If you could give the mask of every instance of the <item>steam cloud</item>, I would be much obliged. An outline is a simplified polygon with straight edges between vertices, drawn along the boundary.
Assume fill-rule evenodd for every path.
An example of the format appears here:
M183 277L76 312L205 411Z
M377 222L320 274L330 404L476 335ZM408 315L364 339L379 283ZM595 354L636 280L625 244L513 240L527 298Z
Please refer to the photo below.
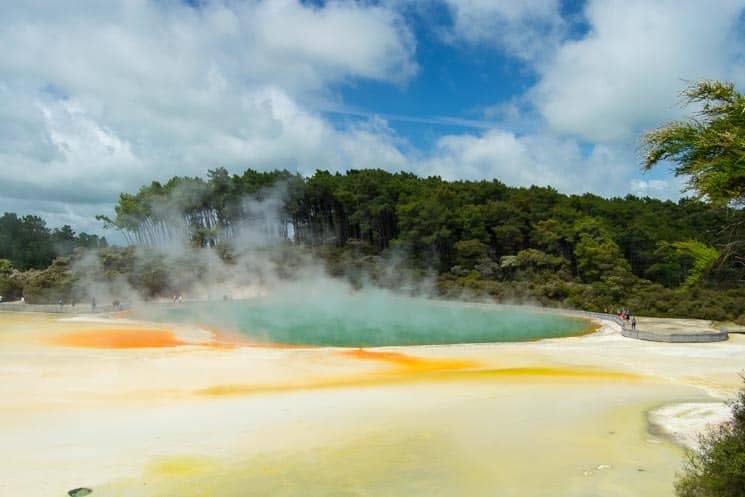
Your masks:
M182 186L161 199L154 200L150 207L154 221L146 220L146 226L137 226L138 237L128 237L139 242L130 247L100 251L88 251L74 262L75 292L79 300L94 298L100 303L116 301L138 304L150 300L170 300L176 295L188 300L244 299L268 294L281 295L288 299L317 299L320 306L325 296L357 293L367 288L393 288L411 295L434 295L433 275L404 269L406 255L391 249L386 257L362 255L354 260L345 259L337 262L330 275L328 266L302 242L295 240L296 228L283 210L287 191L286 184L281 182L273 187L262 190L256 195L242 198L240 204L240 221L227 227L218 226L217 218L208 212L184 212L185 200L199 193ZM215 242L195 244L195 225L210 231Z

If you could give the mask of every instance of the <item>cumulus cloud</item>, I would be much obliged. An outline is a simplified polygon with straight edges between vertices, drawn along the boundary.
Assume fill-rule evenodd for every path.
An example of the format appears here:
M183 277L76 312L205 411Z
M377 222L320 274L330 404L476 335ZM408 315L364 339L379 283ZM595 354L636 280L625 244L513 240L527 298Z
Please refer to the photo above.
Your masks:
M381 159L396 167L404 162L390 130L378 123L365 123L345 129L336 129L305 103L329 98L329 87L352 78L368 78L402 86L417 72L414 38L398 13L385 7L348 1L330 2L322 7L306 5L296 0L203 2L197 9L179 2L121 1L103 3L91 2L60 3L36 2L12 2L4 4L0 27L0 47L6 47L0 60L0 191L6 205L14 198L97 205L115 200L118 192L135 189L144 182L176 175L202 175L207 167L286 167L304 172L322 168L366 167Z
M736 42L738 19L745 5L742 0L719 0L708 2L693 0L590 0L584 11L591 30L579 40L564 42L551 60L539 68L540 80L531 94L536 106L552 130L595 142L629 141L642 129L655 126L681 113L676 96L687 81L694 81L706 78L729 79L737 76L737 68L742 69L743 44Z
M525 186L537 185L554 187L563 192L580 194L590 191L597 194L611 196L629 192L632 179L637 170L634 160L622 147L603 145L593 145L583 149L576 140L568 138L558 138L549 134L533 133L518 135L509 130L493 129L480 134L447 135L439 139L430 157L416 164L421 174L436 174L448 179L473 179L496 178L510 185ZM680 194L667 188L664 192L675 198Z
M499 0L443 0L452 12L453 20L452 27L445 32L452 41L463 41L469 43L483 43L501 48L508 53L521 59L532 61L546 57L556 45L563 35L566 25L560 14L560 0L525 0L521 1Z
M667 198L676 198L685 187L683 179L673 177L665 179L632 179L630 185L630 193L642 197Z

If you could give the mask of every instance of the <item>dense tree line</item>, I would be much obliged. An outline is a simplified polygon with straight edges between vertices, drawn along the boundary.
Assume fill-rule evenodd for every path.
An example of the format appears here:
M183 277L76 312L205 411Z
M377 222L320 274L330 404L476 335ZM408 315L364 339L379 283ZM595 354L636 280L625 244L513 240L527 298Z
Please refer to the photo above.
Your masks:
M99 252L103 274L95 277L108 281L124 278L146 298L188 290L190 283L179 276L179 268L190 267L201 274L200 257L174 263L158 249L188 242L194 250L212 252L229 264L240 256L247 233L255 237L257 229L276 247L310 251L322 257L330 274L398 289L427 276L436 283L432 291L441 296L485 296L505 301L527 300L597 310L625 304L639 313L721 319L745 319L745 271L737 257L725 257L722 249L730 245L732 232L721 227L733 223L745 224L745 211L686 198L677 202L630 196L609 199L591 195L564 195L549 187L511 188L498 181L445 181L438 177L421 178L409 173L391 173L381 170L352 170L344 174L319 171L307 178L284 171L261 172L250 170L236 176L219 167L203 178L176 177L163 184L154 181L133 194L122 193L112 218L101 217L107 226L119 229L139 251L111 248ZM73 293L75 256L59 259L47 270L14 279L32 301L53 301ZM30 226L42 220L30 218Z
M0 295L5 301L19 298L27 289L30 296L36 294L36 288L58 287L58 279L46 277L60 267L60 262L77 250L96 249L107 247L106 238L84 233L77 234L68 224L51 230L42 218L33 215L19 216L15 213L6 212L0 219ZM65 290L56 289L55 295ZM47 301L53 297L50 292Z
M0 259L4 259L15 268L20 270L45 268L50 265L54 258L71 254L75 248L96 248L108 246L105 238L84 233L77 234L68 224L58 228L50 229L42 218L33 215L19 216L15 213L6 212L0 219Z
M154 181L134 194L121 194L114 219L103 218L107 225L121 230L131 241L148 246L166 245L185 238L195 247L217 247L222 254L230 254L242 232L258 220L265 232L289 244L308 247L325 258L332 274L349 275L350 270L365 271L375 280L394 258L403 270L436 274L438 289L443 295L464 290L505 299L530 297L541 301L598 309L624 301L653 314L682 314L718 318L737 318L745 312L742 302L745 273L740 257L723 257L722 249L731 246L732 231L721 229L726 225L745 225L745 211L724 205L714 206L692 198L675 202L631 196L607 199L594 195L564 195L549 187L511 188L498 181L446 181L438 177L421 178L409 173L391 173L381 170L352 170L344 174L319 171L307 178L284 171L258 172L250 169L240 175L230 175L224 168L210 170L206 179L176 177L163 184ZM696 298L711 303L693 309Z
M470 269L490 261L507 267L529 265L565 271L569 278L590 282L616 275L629 274L671 287L695 283L700 277L713 274L721 284L738 285L743 272L735 265L722 264L715 273L709 271L719 260L717 249L729 241L721 226L732 219L745 220L744 211L726 207L712 207L698 200L685 199L678 202L632 197L606 199L591 194L566 196L549 187L511 188L497 181L444 181L438 177L420 178L410 173L391 173L381 170L353 170L344 174L319 171L308 179L282 171L260 172L248 170L241 175L229 175L225 169L210 170L207 179L175 177L163 185L155 181L135 194L121 194L114 219L104 218L108 225L118 228L133 242L153 246L170 243L175 236L184 236L196 246L211 247L230 242L254 217L263 216L274 225L265 228L280 238L312 246L348 247L364 244L373 255L395 249L403 249L413 266L434 268L442 273ZM274 215L251 210L250 202L272 196L281 198Z

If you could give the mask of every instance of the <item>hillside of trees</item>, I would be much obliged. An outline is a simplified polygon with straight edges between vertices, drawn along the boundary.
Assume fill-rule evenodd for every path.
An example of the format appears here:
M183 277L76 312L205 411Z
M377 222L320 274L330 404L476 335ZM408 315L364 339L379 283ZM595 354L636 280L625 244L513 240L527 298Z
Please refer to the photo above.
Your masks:
M51 229L46 225L46 221L37 216L31 215L20 217L15 213L6 212L0 219L0 259L20 270L47 268L56 257L70 255L77 247L86 249L107 247L106 238L84 233L76 234L69 224L59 228Z
M33 295L31 280L45 281L47 270L60 261L65 261L76 251L99 249L107 247L106 238L84 233L78 234L68 225L53 229L48 228L44 219L33 215L19 216L15 213L6 212L0 219L0 295L5 301L19 298L24 292L24 287L28 287L29 293ZM49 286L53 287L54 283L50 281ZM61 293L58 289L55 293Z
M121 267L146 269L148 262L128 260L176 243L187 242L194 250L213 251L229 263L235 258L246 230L260 224L262 232L278 246L307 249L324 260L329 273L360 283L365 281L396 288L422 277L433 278L435 295L536 302L597 310L624 305L642 314L696 317L720 320L745 319L745 268L741 255L725 249L741 234L722 226L745 226L744 210L687 199L675 202L630 196L607 199L592 195L565 195L547 187L513 188L496 181L445 181L438 177L420 178L410 173L391 173L381 170L353 170L343 174L320 171L308 178L282 171L258 172L250 169L238 176L222 168L210 170L206 179L176 177L163 184L154 182L135 193L122 193L112 218L100 217L109 228L119 229L132 244L150 248L146 252L112 248L102 251L104 257L120 259ZM176 289L168 277L149 274L134 277L146 298L188 290L182 280ZM164 265L154 265L155 272L168 272Z

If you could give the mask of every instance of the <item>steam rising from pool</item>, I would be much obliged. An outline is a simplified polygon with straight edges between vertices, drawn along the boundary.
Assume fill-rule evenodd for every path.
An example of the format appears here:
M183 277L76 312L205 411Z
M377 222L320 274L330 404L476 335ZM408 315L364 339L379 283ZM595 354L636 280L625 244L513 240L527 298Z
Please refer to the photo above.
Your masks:
M254 341L284 344L351 347L501 342L519 341L575 335L588 328L588 323L584 320L546 313L493 306L441 301L401 296L382 290L368 290L358 293L338 293L331 295L312 293L299 289L288 290L247 300L202 302L150 307L140 312L140 317L159 321L188 323L239 332Z

